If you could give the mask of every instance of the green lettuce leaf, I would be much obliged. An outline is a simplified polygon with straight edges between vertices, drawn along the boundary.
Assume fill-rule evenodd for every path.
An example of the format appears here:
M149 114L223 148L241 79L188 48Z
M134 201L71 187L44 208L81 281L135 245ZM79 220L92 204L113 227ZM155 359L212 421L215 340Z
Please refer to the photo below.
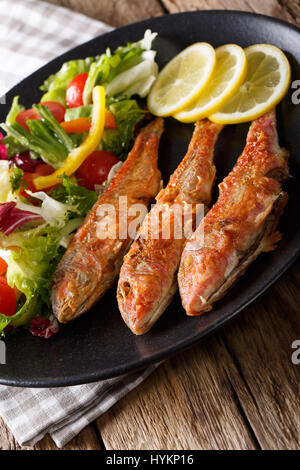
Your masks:
M15 96L13 99L12 105L10 110L6 118L6 124L11 124L15 123L16 116L22 111L26 109L25 108L23 105L19 104L19 96Z
M11 136L5 136L1 143L6 146L7 152L7 157L10 158L15 157L13 156L19 155L29 150L28 146L27 145L23 145Z
M103 134L99 149L103 149L113 153L122 159L125 159L131 146L132 140L134 137L135 126L142 120L147 112L139 106L136 100L132 99L120 98L118 99L108 98L107 103L107 107L115 118L117 129L106 129ZM92 109L92 105L79 106L81 107L71 108L66 110L65 119L70 120L76 119L82 117L91 117Z
M10 124L2 123L1 126L6 132L8 137L16 141L24 148L29 149L33 158L40 157L42 160L55 168L59 168L65 160L74 145L69 136L55 119L52 114L46 106L38 105L33 106L40 114L43 120L28 120L27 124L31 132L29 132L17 123Z
M93 191L91 191L83 187L78 184L72 179L65 175L60 178L62 178L62 184L57 187L50 192L50 196L56 200L65 204L70 205L74 208L70 213L70 216L85 217L90 210L97 201L97 194Z
M20 189L22 179L24 175L24 174L23 170L14 165L13 165L11 169L10 170L10 177L9 179L12 190L12 192L15 192Z
M10 251L8 262L7 281L11 287L15 287L22 293L15 314L9 318L0 313L0 337L7 325L17 326L26 326L34 316L39 315L48 316L52 314L50 301L51 289L51 281L57 266L71 238L72 234L82 223L86 215L97 200L97 196L95 192L87 190L68 177L63 175L62 183L49 194L41 192L35 193L35 197L42 200L41 206L33 206L27 202L17 201L17 207L24 210L28 210L39 214L44 218L45 223L37 227L22 231L18 230L7 236L0 232L0 248L8 251L12 245L17 248Z
M140 108L136 100L125 99L114 103L109 106L109 111L114 115L116 122L116 129L106 129L104 132L101 143L103 149L113 153L122 159L126 159L131 146L134 135L136 125L142 120L147 112L141 108Z
M15 232L7 236L0 234L0 246L6 249L13 245L19 249L10 252L7 274L7 282L11 287L15 287L23 294L20 299L15 315L10 317L0 314L0 335L8 324L16 327L27 324L33 316L51 312L50 298L51 290L51 281L57 265L63 254L64 250L59 244L61 233L56 227L52 227L45 225L25 231Z
M140 81L143 80L148 82L148 88L143 87L143 92L140 96L144 97L149 91L152 84L158 73L158 67L155 61L156 52L151 50L152 43L157 34L147 30L143 39L134 43L129 43L125 46L120 46L113 52L108 48L105 53L100 56L98 60L91 64L87 81L84 88L83 99L84 104L87 105L92 102L92 91L95 85L102 85L106 87L106 96L113 96L120 94L131 96L135 94L139 94L141 87ZM132 94L125 93L128 88ZM132 84L138 83L136 89Z
M93 106L91 103L90 105L78 106L79 107L70 108L66 109L65 116L65 121L69 121L80 118L84 117L91 118Z
M28 150L27 146L21 145L18 141L11 137L6 136L1 143L6 146L7 150L7 154L8 158L18 155ZM19 103L19 96L14 96L11 108L6 118L6 124L9 125L16 123L15 119L19 112L25 110L25 107Z

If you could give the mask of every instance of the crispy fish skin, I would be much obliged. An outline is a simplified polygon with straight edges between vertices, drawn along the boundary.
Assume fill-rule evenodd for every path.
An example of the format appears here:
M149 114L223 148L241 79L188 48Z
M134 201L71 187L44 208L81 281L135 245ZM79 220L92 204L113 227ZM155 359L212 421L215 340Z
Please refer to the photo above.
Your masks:
M280 215L287 201L287 195L282 192L282 184L288 177L288 151L279 147L276 125L276 118L275 109L252 122L248 133L246 145L234 168L219 186L219 197L217 201L188 240L183 251L178 274L179 289L183 305L188 315L197 315L212 309L212 304L223 296L231 286L242 275L253 260L262 252L273 250L280 238L280 234L276 230Z
M196 215L196 204L210 205L212 188L215 180L216 169L213 163L214 149L217 137L224 126L203 120L196 123L195 129L186 155L172 176L166 188L161 191L157 197L157 202L145 219L134 242L124 260L120 273L117 296L120 311L125 322L132 332L138 335L146 333L156 321L170 302L177 289L176 275L182 251L186 238L180 234L180 238L177 238L175 227L178 215L174 209L174 204L181 209L188 204L192 204L193 210L191 223L195 223ZM165 224L170 228L170 233L164 232ZM155 220L159 221L159 214L162 222L155 226ZM181 224L184 223L180 214Z
M127 159L109 185L106 191L100 195L96 203L87 216L83 224L75 234L54 275L51 299L54 314L60 322L66 323L88 311L103 295L113 284L119 272L123 257L132 241L127 229L123 237L118 236L120 223L120 197L127 197L127 205L128 211L133 204L143 204L147 209L150 202L157 194L160 188L161 174L157 167L158 153L160 138L163 132L164 124L162 118L157 118L141 130ZM99 210L107 205L115 209L116 218L106 214L106 223L116 235L99 238L99 222L103 221L104 213L100 214ZM127 225L136 218L136 214L131 217L127 211Z

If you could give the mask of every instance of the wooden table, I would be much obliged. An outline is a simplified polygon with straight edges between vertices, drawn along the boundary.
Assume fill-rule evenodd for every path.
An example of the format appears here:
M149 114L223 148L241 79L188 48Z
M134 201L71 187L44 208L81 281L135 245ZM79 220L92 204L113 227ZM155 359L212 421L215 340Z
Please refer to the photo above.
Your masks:
M165 362L140 386L124 398L102 417L82 431L65 449L153 449L157 450L202 449L300 449L299 383L300 373L291 362L292 342L300 337L300 311L299 307L300 265L299 260L272 288L218 333L203 342ZM196 9L232 9L252 11L284 19L300 26L300 0L109 0L47 0L53 3L74 9L115 26L119 26L154 16ZM19 449L18 445L0 418L0 449ZM46 437L32 449L57 449L50 437Z

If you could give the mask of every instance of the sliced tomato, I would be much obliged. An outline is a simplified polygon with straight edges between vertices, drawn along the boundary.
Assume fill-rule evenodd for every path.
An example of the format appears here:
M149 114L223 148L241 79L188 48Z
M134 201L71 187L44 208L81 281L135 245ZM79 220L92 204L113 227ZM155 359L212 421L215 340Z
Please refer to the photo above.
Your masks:
M38 120L42 119L40 115L35 109L31 108L26 110L19 112L16 118L16 122L26 129L29 133L29 128L27 124L27 120ZM55 102L41 102L40 104L46 106L50 110L54 117L58 122L63 122L65 114L65 110L64 106L59 103Z
M38 176L47 176L55 171L55 169L50 165L45 163L41 163L36 167L35 172L35 177Z
M35 173L24 172L24 174L22 180L22 187L24 187L24 189L28 189L31 191L35 191L36 189L34 185L33 180L35 176Z
M59 123L64 121L65 111L65 107L61 104L57 102L51 101L47 101L49 102L42 102L39 104L46 106L50 110L54 117Z
M10 287L7 283L6 277L4 276L0 276L0 313L4 315L9 317L14 315L16 309L17 299L16 293L14 289Z
M45 163L41 163L36 166L35 171L34 173L26 172L25 171L22 180L23 184L19 194L30 201L33 205L38 205L38 201L31 196L26 192L26 188L32 192L36 192L37 190L34 184L33 180L38 176L46 176L54 172L55 171L53 167ZM46 191L53 188L48 188L43 191L48 192Z
M95 151L87 158L77 171L76 174L79 184L90 190L94 190L95 184L100 184L104 182L107 178L110 171L113 166L120 161L118 157L111 153L107 151Z
M40 120L41 118L39 114L35 109L32 108L30 109L19 112L17 116L16 117L16 122L24 128L29 132L30 131L28 126L27 125L27 120Z
M54 172L55 170L52 166L45 163L40 163L36 168L33 179L37 177L38 176L47 176ZM47 192L59 186L59 184L56 184L56 185L43 189L44 192ZM33 182L32 183L33 187L34 185L34 191L32 192L36 192L37 191Z
M34 173L24 172L23 178L22 179L22 183L19 195L27 199L34 205L38 205L38 201L37 200L32 198L26 191L27 190L34 192L36 191L35 184L34 186L33 180L36 176L36 174Z
M1 276L6 274L8 265L7 264L5 260L0 257L0 276Z
M88 77L88 73L82 73L73 78L68 87L66 93L66 99L67 105L71 108L81 106L83 105L83 94L85 85Z

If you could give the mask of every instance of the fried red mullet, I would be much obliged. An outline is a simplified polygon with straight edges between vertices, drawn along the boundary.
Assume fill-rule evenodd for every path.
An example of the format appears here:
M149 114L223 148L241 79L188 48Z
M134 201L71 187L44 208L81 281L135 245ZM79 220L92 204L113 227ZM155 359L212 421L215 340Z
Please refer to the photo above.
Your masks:
M179 288L183 306L188 315L197 315L210 310L215 302L222 297L244 272L260 253L273 250L280 238L280 234L276 230L280 216L287 201L287 194L282 191L282 183L288 179L288 161L289 153L279 146L276 125L276 116L274 110L253 121L249 129L246 145L234 168L219 186L219 198L187 242L182 255L178 276Z

